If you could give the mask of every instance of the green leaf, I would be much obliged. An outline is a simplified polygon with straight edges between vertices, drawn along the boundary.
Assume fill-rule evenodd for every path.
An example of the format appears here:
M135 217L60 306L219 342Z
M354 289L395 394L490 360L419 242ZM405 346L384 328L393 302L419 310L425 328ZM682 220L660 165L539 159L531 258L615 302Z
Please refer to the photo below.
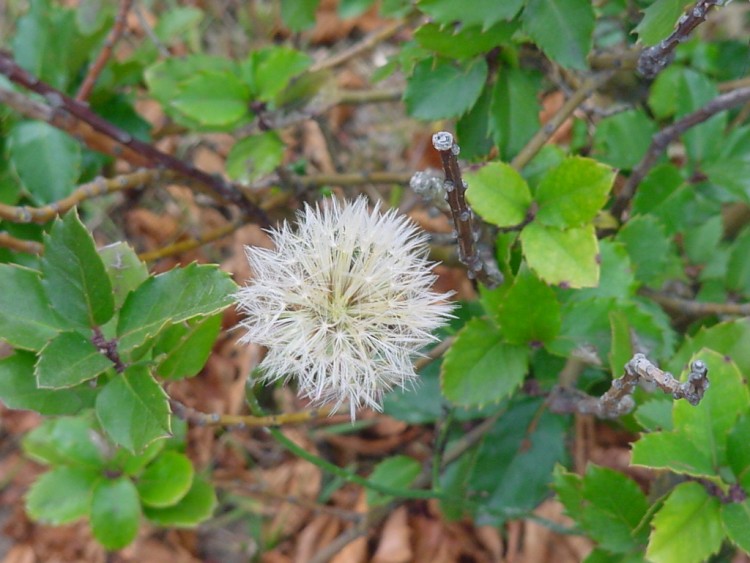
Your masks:
M592 159L581 157L571 157L566 159L558 166L549 171L542 179L536 190L535 199L539 207L536 220L545 225L563 228L570 227L579 227L591 222L606 201L614 179L614 172L611 168Z
M590 287L596 286L599 282L598 245L593 224L578 228L562 229L542 225L534 222L524 228L520 236L524 255L529 265L541 279L550 284L573 288Z
M650 144L651 137L656 133L657 127L642 110L628 110L602 119L595 130L593 144L593 155L603 162L620 169L630 170L636 166L645 154Z
M91 525L94 536L107 550L118 550L130 544L136 537L138 530L141 512L137 489L127 476L114 479L101 479L94 489L91 504Z
M119 374L104 386L96 399L96 414L103 428L116 443L136 453L157 439L169 436L171 431L170 420L170 412L167 395L150 374L147 366L140 364L130 366L125 372Z
M727 437L726 451L728 463L741 486L747 491L750 491L750 442L747 438L750 434L750 415L745 414L738 419Z
M22 443L24 451L28 456L42 463L54 465L70 465L93 470L101 470L105 462L106 452L102 446L105 442L103 436L94 429L90 419L82 417L66 417L57 419L48 419L25 436Z
M733 503L723 504L721 508L721 516L724 529L727 535L732 542L746 553L750 552L750 500L746 500L741 503Z
M165 451L155 461L148 466L138 480L137 489L143 504L155 507L172 506L181 500L188 492L193 482L194 470L191 461L183 454L173 451Z
M298 50L283 46L275 46L253 51L242 65L243 77L257 98L262 101L273 102L284 90L288 89L293 80L310 67L313 61L309 55Z
M707 560L710 555L718 552L724 536L721 524L719 499L709 496L700 484L693 482L679 484L672 492L662 507L653 518L653 528L646 554L647 558L655 563L699 563Z
M686 5L691 4L690 0L657 0L643 10L643 17L641 21L635 29L638 34L640 42L647 46L655 45L660 41L668 36L673 30L678 19L682 14Z
M592 46L595 17L592 4L587 0L529 0L522 15L523 27L549 58L565 67L583 70L587 68L587 56Z
M94 392L86 393L86 389L68 390L60 390L38 389L34 375L34 365L37 358L32 354L21 351L0 360L0 400L8 408L15 409L32 410L44 415L52 415L75 414L88 404L87 400Z
M44 292L41 279L38 272L17 265L0 264L0 299L0 339L17 348L38 351L65 326L65 322L57 316L52 309Z
M245 117L249 115L250 92L248 87L235 75L229 72L205 71L197 74L180 83L175 96L171 102L172 106L180 112L203 125L211 127L224 127L236 125Z
M688 336L680 349L669 364L668 369L675 373L687 368L691 357L703 348L707 348L715 350L720 350L725 358L734 362L742 373L750 373L750 347L746 346L750 339L750 319L745 318L721 323L709 327L703 327L693 336Z
M635 275L637 279L646 284L658 286L660 281L665 278L665 274L670 274L666 269L666 265L670 256L675 254L673 246L660 222L653 215L633 217L620 230L617 235L617 240L625 244L635 269Z
M733 242L728 265L726 277L726 284L727 288L743 293L746 295L750 294L750 262L747 258L750 252L750 228L746 228L742 232Z
M81 152L79 143L63 132L46 123L38 121L21 121L12 126L8 135L8 148L9 158L20 180L34 202L40 205L52 203L68 196L73 190L80 173L81 161Z
M213 487L203 479L196 476L188 493L174 506L159 508L144 506L144 513L148 519L162 526L187 528L194 527L212 516L217 501Z
M478 525L499 525L532 509L549 495L549 485L553 468L567 457L564 438L568 424L565 418L545 411L542 399L526 399L516 400L485 436L476 459L474 473L470 481L470 498L478 499L479 503L475 510L475 520Z
M595 297L606 298L613 298L624 301L632 298L635 292L636 284L629 255L624 245L611 239L610 238L599 240L600 258L600 280L597 287L571 291L569 299L574 300L583 300Z
M683 233L683 245L685 252L693 264L700 264L709 262L715 254L717 248L721 246L721 240L723 237L723 217L717 216L702 224Z
M525 219L531 202L531 195L528 185L518 172L509 165L501 162L493 162L475 171L468 171L465 175L465 179L469 187L466 194L467 199L475 212L488 222L501 227L507 227L519 224Z
M91 340L76 332L61 332L42 349L35 367L35 375L38 387L42 389L57 389L71 387L96 377L111 367L113 363L94 346Z
M490 108L490 128L494 140L499 149L502 158L509 159L517 154L539 128L539 115L540 107L537 96L540 86L537 74L526 69L510 68L502 68L492 91L492 98Z
M171 45L180 40L185 35L198 29L198 25L204 17L204 13L200 9L193 7L176 7L160 13L158 21L154 29L154 33L161 42Z
M315 13L320 0L281 0L281 16L284 23L291 31L298 32L313 26L315 22Z
M636 421L645 429L651 432L663 431L669 431L673 429L672 414L672 398L662 398L658 399L654 398L645 402L638 407L634 414Z
M612 333L612 344L609 356L609 367L613 378L619 377L623 372L625 364L633 357L633 346L631 334L631 328L628 322L627 316L622 310L612 310L609 315Z
M523 0L506 0L502 2L498 2L491 0L477 0L468 4L457 3L453 0L419 0L418 7L421 11L429 15L436 21L443 24L449 24L455 22L461 22L464 26L481 25L486 30L501 20L510 20L517 14L523 4Z
M480 58L458 64L442 58L424 59L416 65L405 90L404 99L408 114L412 117L423 120L433 120L459 116L469 111L481 94L487 76L488 68L485 60Z
M210 315L222 310L233 302L233 295L237 287L227 274L213 266L192 264L184 268L174 269L149 279L127 297L120 313L117 330L120 350L125 353L132 350L160 332L166 325L180 322L202 315Z
M522 269L516 277L511 287L505 296L497 313L497 319L502 333L509 343L536 346L547 343L556 337L560 329L561 324L560 307L554 291L535 276L527 269Z
M221 315L215 315L185 324L177 324L167 328L160 336L154 348L155 358L164 353L165 357L158 363L157 372L160 377L175 379L195 376L205 364L221 328Z
M367 481L380 485L398 489L408 489L413 482L420 473L422 468L420 462L413 458L403 455L397 455L379 462L369 477ZM367 498L367 503L370 508L387 504L393 498L368 489L366 492Z
M456 133L461 149L461 157L470 160L487 155L492 148L493 143L489 130L489 111L492 93L490 88L485 87L472 109L456 121Z
M501 334L492 324L482 319L475 318L470 320L458 334L456 340L446 354L441 370L441 385L444 396L454 404L464 406L482 405L497 401L509 395L521 384L528 368L528 352L525 347L513 345L503 341Z
M423 47L438 54L449 58L462 59L470 58L485 53L498 46L509 41L511 37L518 27L517 22L510 22L500 21L488 29L477 26L466 26L442 25L435 23L428 23L418 28L414 34L414 39Z
M554 467L552 486L556 493L559 500L563 505L567 515L577 522L581 520L584 509L582 489L583 477L575 473L567 472L563 466L559 464Z
M274 130L241 139L233 145L227 157L226 168L227 173L232 179L248 183L253 182L277 168L282 162L285 149L285 145Z
M639 530L640 525L649 508L649 503L637 484L631 479L616 470L589 464L583 481L582 496L586 506L579 523L584 530L604 548L617 553L622 553L638 549L646 542L647 530L645 526Z
M134 250L126 242L116 242L100 249L98 249L113 288L115 307L119 310L128 294L142 284L148 277L148 268L138 257Z
M340 0L338 7L338 14L343 19L347 19L356 17L360 15L370 8L374 4L375 0Z
M55 468L38 477L26 495L26 510L29 516L34 520L42 523L56 526L69 523L88 515L91 498L92 489L100 478L96 472L87 469L63 466Z
M633 445L631 464L660 469L669 469L675 472L700 477L716 477L716 469L713 465L710 454L698 448L687 435L676 431L653 433L644 435Z
M92 236L79 219L76 211L72 210L66 214L64 218L55 221L49 234L45 236L45 251L41 263L44 287L52 307L72 327L87 328L105 324L114 315L114 304L112 287L102 261L97 252Z

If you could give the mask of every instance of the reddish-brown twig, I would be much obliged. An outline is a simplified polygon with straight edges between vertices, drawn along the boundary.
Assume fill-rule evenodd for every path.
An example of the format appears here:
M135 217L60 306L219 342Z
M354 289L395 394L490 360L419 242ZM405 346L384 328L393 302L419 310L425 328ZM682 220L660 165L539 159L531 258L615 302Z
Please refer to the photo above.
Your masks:
M83 102L88 98L100 74L104 68L112 53L114 46L120 38L126 26L127 15L134 0L121 0L119 8L112 28L107 36L101 50L93 64L90 67L76 95L76 100Z

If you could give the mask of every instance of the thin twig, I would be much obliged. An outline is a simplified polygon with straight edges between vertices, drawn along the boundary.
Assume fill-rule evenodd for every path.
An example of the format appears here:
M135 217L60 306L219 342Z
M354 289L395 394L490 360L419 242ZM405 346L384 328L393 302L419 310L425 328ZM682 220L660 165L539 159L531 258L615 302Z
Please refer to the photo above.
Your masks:
M20 239L12 236L5 232L0 231L0 247L10 249L19 252L30 254L41 255L43 252L43 245L35 241Z
M121 148L120 153L115 155L126 159L125 148L138 155L136 166L160 167L172 170L208 188L213 195L221 200L230 202L238 206L247 218L267 227L271 224L265 212L245 197L243 193L217 175L211 175L169 154L162 152L151 144L140 141L92 112L87 105L69 97L60 91L39 80L15 63L10 54L0 50L0 72L13 82L45 97L51 107L53 115L49 123L68 132L75 131L75 127L69 123L71 117L84 123L89 127L108 138Z
M142 169L135 172L107 179L100 176L92 181L81 185L65 198L41 207L23 206L11 206L4 204L0 204L0 219L15 223L35 223L44 224L63 214L80 203L91 198L124 190L140 188L146 185L174 179L178 177L176 173L157 169Z
M511 165L517 170L521 170L538 152L573 112L597 89L607 82L613 75L612 70L596 74L587 78L583 83L566 101L544 126L538 130L512 161Z
M707 120L716 114L750 101L750 87L745 87L718 96L699 109L687 115L654 135L651 144L642 159L632 172L615 199L611 211L613 216L620 218L634 195L637 187L656 163L669 144L689 129Z
M227 236L231 234L244 225L244 221L239 218L227 224L191 239L180 241L156 250L144 252L138 255L139 259L145 262L150 262L187 252L194 249Z
M691 317L701 317L717 315L738 316L750 316L750 303L722 303L700 302L668 295L648 288L642 287L639 291L639 293L651 299L657 303L668 312L685 315Z
M83 102L87 100L100 74L104 68L112 53L114 46L120 38L125 29L127 19L127 15L132 5L133 0L121 0L119 8L113 26L104 43L96 59L89 69L76 95L76 100Z
M434 347L423 357L416 360L413 365L415 371L419 371L440 357L448 350L455 340L455 337L448 337Z
M276 427L284 425L300 424L326 417L330 414L330 409L326 408L314 409L305 411L262 416L220 414L216 413L205 413L189 407L174 399L170 399L170 405L174 414L179 418L198 426L221 426L233 429L241 429L253 427Z
M637 71L646 78L653 78L667 66L671 63L674 57L674 51L679 44L687 40L694 29L706 20L709 11L716 6L723 5L726 0L699 0L684 13L678 21L675 29L669 36L656 45L644 49L640 55L637 67Z
M358 173L316 174L294 177L294 182L306 188L330 185L349 186L355 186L369 184L395 184L408 185L413 174L405 172L401 173L397 172L369 172L365 171Z
M435 134L432 139L434 148L439 152L445 175L444 187L455 227L460 261L467 266L469 278L476 278L489 288L494 288L502 283L503 277L490 253L484 253L481 257L476 245L473 214L466 202L465 195L467 187L462 178L457 156L460 149L453 139L453 134L443 131Z
M372 49L380 43L388 39L397 33L406 26L405 20L396 20L383 28L372 33L364 38L359 42L342 52L321 61L315 64L310 68L310 72L314 72L335 67L340 65Z
M700 402L709 384L707 367L704 362L697 360L693 362L686 382L682 383L671 374L660 369L653 364L642 354L638 353L625 366L624 373L620 378L613 380L610 389L600 397L593 397L580 390L565 386L557 386L548 397L548 405L551 412L560 413L571 413L592 414L600 418L617 418L631 412L636 405L632 395L636 387L640 384L649 387L657 387L675 399L685 398L694 407Z

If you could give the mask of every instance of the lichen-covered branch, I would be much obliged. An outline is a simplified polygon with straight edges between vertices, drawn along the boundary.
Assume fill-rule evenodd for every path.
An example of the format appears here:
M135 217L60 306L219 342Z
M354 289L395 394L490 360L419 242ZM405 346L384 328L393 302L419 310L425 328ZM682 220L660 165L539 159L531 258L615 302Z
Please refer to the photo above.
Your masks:
M469 277L477 279L490 289L502 284L503 278L490 252L483 252L478 249L474 227L473 214L466 201L465 196L467 186L463 180L457 157L461 149L455 142L451 133L443 131L435 134L432 139L434 148L439 152L445 175L443 186L446 193L446 199L450 207L456 232L460 261L467 266Z
M681 382L670 373L660 369L648 360L644 354L635 354L625 366L624 373L620 378L613 380L610 389L600 397L594 397L574 388L563 386L555 388L548 398L548 404L550 411L558 413L569 413L592 414L599 418L611 419L625 415L632 411L636 404L632 396L638 384L648 388L657 387L675 399L685 399L694 406L701 401L709 385L707 365L698 359L692 363L686 382Z
M173 413L179 418L197 426L221 426L233 429L241 429L253 427L272 427L293 424L300 424L327 417L330 413L329 409L321 408L298 412L263 416L217 414L219 413L205 413L189 407L174 399L170 399L169 402Z

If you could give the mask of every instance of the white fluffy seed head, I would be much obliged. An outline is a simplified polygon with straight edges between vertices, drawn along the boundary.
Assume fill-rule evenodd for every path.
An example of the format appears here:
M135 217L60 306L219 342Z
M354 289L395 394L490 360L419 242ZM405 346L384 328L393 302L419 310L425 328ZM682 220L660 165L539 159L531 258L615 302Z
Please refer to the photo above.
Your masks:
M435 277L427 260L426 235L408 219L391 211L381 214L377 206L371 213L364 197L342 205L334 202L326 208L308 206L299 213L296 231L287 223L271 233L275 250L247 246L246 251L255 278L237 293L238 308L247 315L241 326L247 330L241 340L265 346L268 351L261 365L266 382L296 379L299 392L317 404L333 403L336 409L347 402L353 420L358 407L365 406L380 410L384 392L413 382L416 377L411 359L425 345L434 340L432 331L446 323L454 306L446 300L450 294L438 294L431 290Z

